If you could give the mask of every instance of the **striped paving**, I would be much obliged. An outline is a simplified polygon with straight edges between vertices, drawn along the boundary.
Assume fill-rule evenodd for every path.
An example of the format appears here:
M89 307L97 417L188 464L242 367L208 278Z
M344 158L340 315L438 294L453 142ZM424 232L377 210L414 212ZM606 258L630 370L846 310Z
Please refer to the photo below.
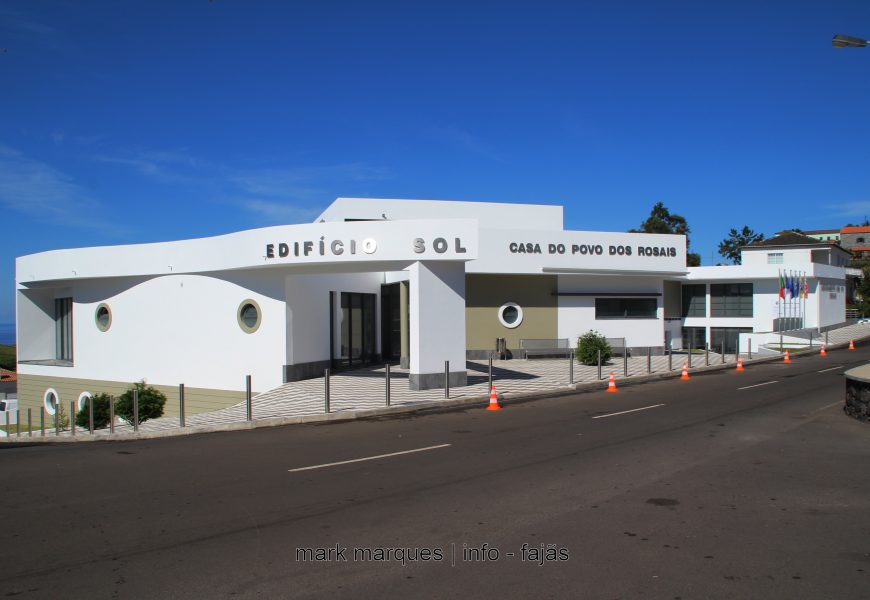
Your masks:
M566 389L570 384L571 373L569 359L515 359L493 362L493 380L500 396ZM325 414L324 382L322 378L288 383L253 398L253 418L299 417ZM333 374L330 378L330 412L357 411L384 407L386 403L385 368L381 366ZM602 381L612 371L617 379L681 369L689 360L687 353L675 352L669 361L668 356L633 356L624 361L622 357L616 357L602 367ZM444 389L417 391L408 390L408 370L391 366L390 398L392 406L412 405L416 403L444 399ZM451 398L488 396L488 361L467 361L466 368L468 385L449 389ZM244 402L221 410L188 416L185 423L188 427L221 425L246 421L246 407ZM828 343L832 345L870 337L870 325L856 325L828 332ZM140 432L162 431L179 427L177 417L166 417L142 423ZM598 368L581 365L575 362L573 368L573 383L598 381ZM736 356L709 352L709 364L736 363ZM691 360L693 369L707 364L706 353L696 351ZM132 427L127 425L118 425L115 432L131 433ZM100 430L97 434L106 435L108 430Z

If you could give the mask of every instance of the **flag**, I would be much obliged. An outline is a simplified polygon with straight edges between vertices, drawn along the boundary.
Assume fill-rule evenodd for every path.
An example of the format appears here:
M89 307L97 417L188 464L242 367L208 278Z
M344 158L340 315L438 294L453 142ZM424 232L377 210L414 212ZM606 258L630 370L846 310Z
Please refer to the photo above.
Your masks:
M785 282L782 271L779 269L779 298L785 299Z
M806 300L809 296L809 294L808 279L806 275L804 275L804 297Z
M786 299L790 299L792 296L792 288L790 275L786 271L785 280L785 287Z

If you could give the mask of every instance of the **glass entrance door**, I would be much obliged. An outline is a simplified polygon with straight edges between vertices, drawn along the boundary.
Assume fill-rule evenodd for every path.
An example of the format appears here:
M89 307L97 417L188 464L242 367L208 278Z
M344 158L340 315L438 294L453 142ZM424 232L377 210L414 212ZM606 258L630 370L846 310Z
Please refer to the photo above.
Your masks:
M340 318L341 322L340 365L347 367L352 367L370 364L375 359L375 294L341 292L341 309Z

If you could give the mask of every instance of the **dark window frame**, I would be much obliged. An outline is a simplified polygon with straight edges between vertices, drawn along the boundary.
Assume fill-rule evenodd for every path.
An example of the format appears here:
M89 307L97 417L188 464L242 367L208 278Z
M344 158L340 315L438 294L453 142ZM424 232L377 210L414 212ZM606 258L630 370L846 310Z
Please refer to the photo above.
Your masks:
M727 318L752 318L754 314L753 304L754 300L754 285L750 282L735 282L731 283L710 284L710 317Z
M598 297L595 301L595 320L658 320L658 300L654 297L649 298L627 297L608 297L604 298ZM653 308L650 314L649 308Z
M706 284L683 284L681 287L681 317L707 317L706 299L707 291ZM700 298L700 311L698 307L698 303L691 300ZM699 288L701 292L699 296L696 292Z

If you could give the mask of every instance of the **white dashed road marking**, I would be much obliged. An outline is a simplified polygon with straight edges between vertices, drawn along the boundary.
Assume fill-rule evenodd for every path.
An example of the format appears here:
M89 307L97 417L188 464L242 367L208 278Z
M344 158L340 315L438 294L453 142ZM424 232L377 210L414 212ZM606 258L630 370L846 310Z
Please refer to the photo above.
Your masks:
M625 414L654 408L662 406L665 406L665 404L658 404L650 406L613 413L592 417L592 419L596 419L603 418Z
M287 472L294 472L317 469L358 462L373 460L407 454L420 452L442 448L452 445L448 443L439 445L403 451L367 457L323 464L291 469Z
M768 381L770 382L766 382L758 384L737 388L738 390L742 390L754 388L756 387L778 383L778 381Z

